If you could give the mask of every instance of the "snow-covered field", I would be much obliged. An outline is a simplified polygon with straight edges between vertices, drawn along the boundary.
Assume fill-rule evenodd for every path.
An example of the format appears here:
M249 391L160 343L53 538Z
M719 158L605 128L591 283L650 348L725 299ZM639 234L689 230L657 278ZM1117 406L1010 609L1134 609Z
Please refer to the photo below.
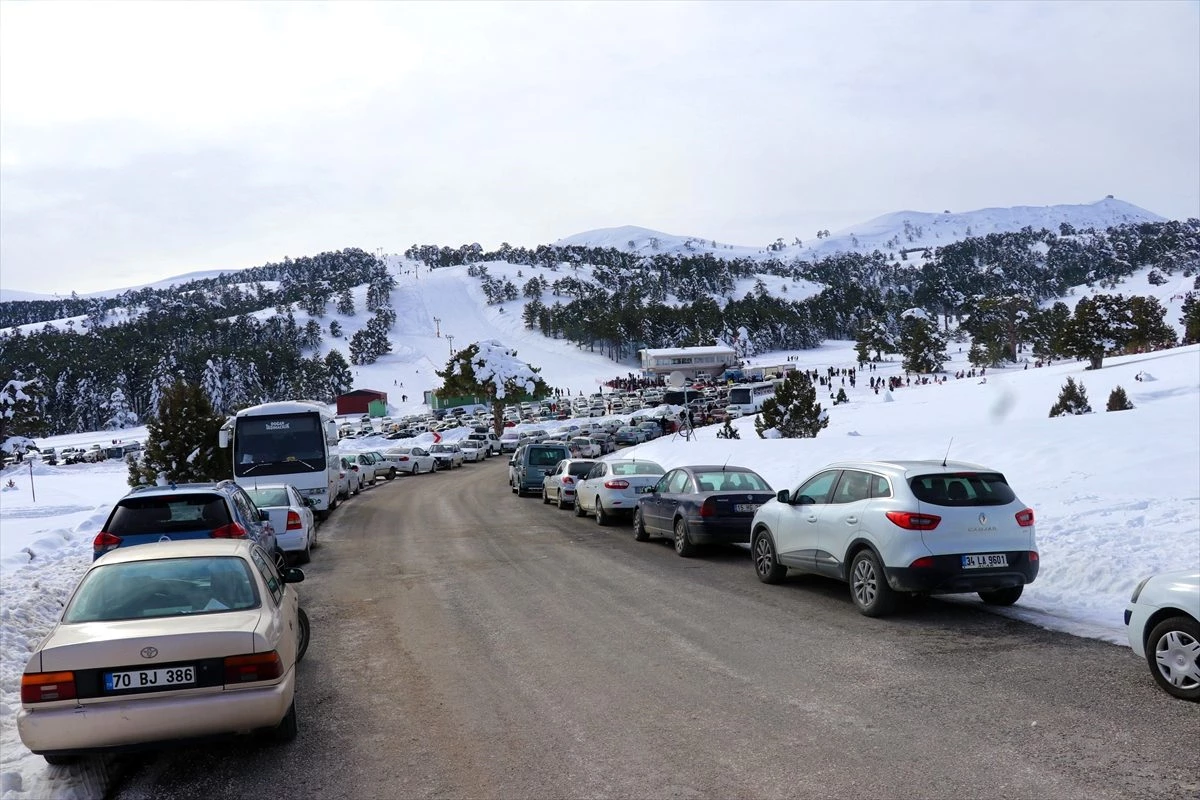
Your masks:
M987 380L968 378L874 394L867 386L867 372L847 391L852 402L834 407L818 394L830 414L831 426L811 440L759 440L749 418L737 421L741 440L716 439L715 428L699 429L696 441L668 438L638 446L637 453L667 467L688 462L733 462L757 469L775 488L792 487L822 464L835 459L865 457L950 458L981 463L1004 472L1020 498L1036 510L1042 572L1014 608L994 610L1053 630L1125 644L1122 611L1136 582L1149 573L1184 567L1200 568L1200 347L1192 347L1107 359L1102 371L1085 371L1081 362L987 371ZM49 768L20 744L15 728L20 673L31 650L53 623L66 596L91 558L90 545L113 502L126 491L124 466L111 463L52 467L34 461L8 467L0 476L0 798L85 797L103 794L105 762L95 759L73 768ZM394 415L421 410L422 392L440 384L432 371L445 365L453 335L456 350L481 339L499 339L540 370L548 384L576 393L596 391L603 381L631 370L566 342L546 339L523 328L519 303L504 309L484 304L479 286L455 269L402 275L392 300L398 315L394 351L373 365L356 368L355 386L387 391ZM851 342L831 342L815 350L762 355L761 364L779 364L791 357L800 369L851 368L855 360ZM1048 411L1068 375L1084 386L1096 414L1050 420ZM56 446L109 441L111 432L52 437L39 443ZM1131 411L1104 413L1108 393L1120 384L1136 408ZM1177 287L1150 287L1165 295L1169 323L1178 320ZM951 344L948 374L966 368L966 345ZM903 373L898 362L883 362L873 374L884 378ZM384 442L365 438L347 444L348 449L376 449ZM120 432L124 439L144 439L145 428Z

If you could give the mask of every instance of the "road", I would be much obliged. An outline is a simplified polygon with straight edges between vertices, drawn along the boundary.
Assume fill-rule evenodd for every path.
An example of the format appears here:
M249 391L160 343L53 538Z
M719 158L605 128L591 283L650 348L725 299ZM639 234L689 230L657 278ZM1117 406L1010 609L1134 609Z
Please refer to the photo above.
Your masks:
M856 612L844 584L799 575L776 587L756 581L746 551L734 547L683 560L665 543L636 543L628 526L607 527L508 492L504 462L497 459L448 473L398 478L346 503L328 522L300 589L313 623L313 643L299 671L300 738L282 747L238 741L128 758L115 798L170 798L271 796L337 798L524 798L865 797L1128 798L1200 796L1200 707L1165 696L1127 648L1041 630L967 605L930 599L880 621Z

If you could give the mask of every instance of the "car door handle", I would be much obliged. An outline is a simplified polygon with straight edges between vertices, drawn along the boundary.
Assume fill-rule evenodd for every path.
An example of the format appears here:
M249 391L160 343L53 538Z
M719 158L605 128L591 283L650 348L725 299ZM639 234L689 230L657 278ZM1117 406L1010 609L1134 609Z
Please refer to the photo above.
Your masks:
M816 523L818 519L817 515L812 515L807 518L807 521L811 523Z
M844 521L848 524L857 524L858 520L859 519L855 516L852 515L845 517Z

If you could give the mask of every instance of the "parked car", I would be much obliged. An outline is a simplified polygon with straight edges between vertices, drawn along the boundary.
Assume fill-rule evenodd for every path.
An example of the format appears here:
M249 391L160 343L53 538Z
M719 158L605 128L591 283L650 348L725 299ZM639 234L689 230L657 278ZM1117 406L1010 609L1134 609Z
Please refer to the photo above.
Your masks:
M756 473L744 467L713 465L677 467L668 472L644 493L639 494L633 520L635 540L646 541L654 536L672 539L677 555L691 557L699 545L750 543L751 521L759 507L775 497L768 483Z
M595 435L589 437L590 441L599 449L599 454L601 457L616 451L617 448L614 439L610 436L602 432L600 432Z
M338 496L340 500L346 500L352 495L360 493L362 487L362 480L357 463L346 456L339 457L340 464L339 475Z
M643 489L654 485L666 471L656 462L640 459L615 459L607 461L597 461L582 481L577 484L574 514L579 517L594 513L599 525L609 525L617 515L630 517L637 505L638 496Z
M550 471L545 474L543 479L542 498L544 504L556 503L559 510L575 504L575 485L589 472L596 462L591 459L569 458L561 461Z
M418 446L402 446L387 449L385 453L388 457L401 465L411 475L436 471L437 467L437 462L425 448Z
M375 461L376 474L391 482L394 479L400 470L401 462L394 461L385 454L379 451L367 451L367 454L373 457Z
M429 448L429 453L433 456L437 463L437 468L447 470L462 466L464 462L463 454L454 446L447 442L432 444Z
M757 576L766 584L781 581L789 568L823 574L849 583L851 597L863 615L880 616L892 611L901 594L940 594L977 592L986 604L1011 605L1019 599L1025 585L1036 578L1039 567L1034 511L1020 502L1000 472L973 463L928 461L848 461L828 465L790 490L782 490L756 513L752 525L751 551Z
M259 509L267 512L275 532L278 546L287 555L292 555L300 564L309 563L312 549L316 545L317 527L312 505L316 500L303 498L294 486L285 483L256 485L245 490Z
M487 456L489 452L486 442L466 438L455 443L455 445L462 453L464 462L477 463L484 460Z
M618 447L638 444L646 441L645 432L639 428L634 426L625 425L618 428L613 436Z
M1191 569L1155 574L1142 580L1135 588L1124 616L1129 643L1135 654L1147 661L1151 675L1160 688L1175 697L1200 703L1200 572Z
M528 492L541 492L545 475L549 471L560 461L572 457L569 448L564 444L550 444L533 443L520 446L510 461L510 487L513 493L520 496Z
M576 436L569 440L568 445L574 457L589 459L597 458L603 455L602 448L599 442L585 436Z
M364 486L374 486L379 478L383 477L382 465L377 463L376 458L367 452L350 453L350 457L359 468L360 473Z
M467 440L477 441L484 445L487 451L488 456L500 454L502 450L500 439L494 432L489 431L481 432L477 430L467 436Z
M163 541L207 539L247 539L257 544L283 567L284 560L268 513L258 508L245 490L230 479L214 483L193 483L170 486L149 486L136 488L117 501L93 542L93 560L116 549Z
M521 435L513 430L510 429L505 431L499 438L501 448L501 452L515 452L520 442Z
M646 442L655 439L662 435L663 431L662 427L659 422L647 420L638 424L637 427L643 432Z
M270 557L255 543L244 538L158 542L111 552L91 565L73 592L59 620L29 658L21 678L21 706L16 719L18 734L27 748L53 764L69 763L78 755L162 742L265 729L270 738L287 742L299 732L294 700L296 666L308 647L309 624L293 585L305 579L301 569L277 570Z

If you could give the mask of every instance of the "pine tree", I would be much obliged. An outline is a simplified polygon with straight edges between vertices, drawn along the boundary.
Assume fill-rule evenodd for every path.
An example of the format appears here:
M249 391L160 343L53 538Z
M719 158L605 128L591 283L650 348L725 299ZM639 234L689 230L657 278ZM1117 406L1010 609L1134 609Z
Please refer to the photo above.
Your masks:
M331 320L329 327L329 333L331 338L342 338L342 325L336 320Z
M118 430L138 425L137 415L129 409L127 400L124 391L119 387L115 387L112 392L106 405L109 416L104 425L105 430Z
M931 373L940 372L949 355L945 352L946 338L939 332L935 323L923 316L913 314L905 317L902 323L899 351L903 357L903 369L918 373Z
M717 431L716 437L722 439L740 439L740 435L738 431L731 423L731 419L727 417L722 428Z
M1082 384L1077 384L1072 377L1068 377L1055 404L1051 408L1049 416L1053 418L1058 416L1087 414L1093 411L1088 401L1085 388Z
M1112 391L1109 396L1106 407L1106 411L1110 412L1124 410L1130 410L1134 408L1133 404L1129 400L1125 391L1119 384Z
M165 391L158 418L149 422L146 446L142 462L130 461L129 484L134 487L140 484L198 482L212 481L230 477L231 466L218 446L218 433L225 419L214 412L204 391L198 386L179 380Z
M324 359L328 395L333 398L350 390L353 385L352 373L344 356L337 350L331 350Z
M816 400L815 388L807 373L794 369L777 386L775 396L764 401L762 413L755 419L755 428L760 438L814 438L829 422L827 414Z
M42 395L39 382L35 380L23 380L18 376L8 381L0 391L0 467L17 451L24 452L24 448L33 444L32 437L43 435L47 425L40 412Z
M201 380L201 387L213 409L224 414L226 410L225 373L224 359L216 357L206 361L206 365Z
M350 289L346 288L339 292L335 306L338 313L347 316L354 316L355 312L355 307L353 297Z

